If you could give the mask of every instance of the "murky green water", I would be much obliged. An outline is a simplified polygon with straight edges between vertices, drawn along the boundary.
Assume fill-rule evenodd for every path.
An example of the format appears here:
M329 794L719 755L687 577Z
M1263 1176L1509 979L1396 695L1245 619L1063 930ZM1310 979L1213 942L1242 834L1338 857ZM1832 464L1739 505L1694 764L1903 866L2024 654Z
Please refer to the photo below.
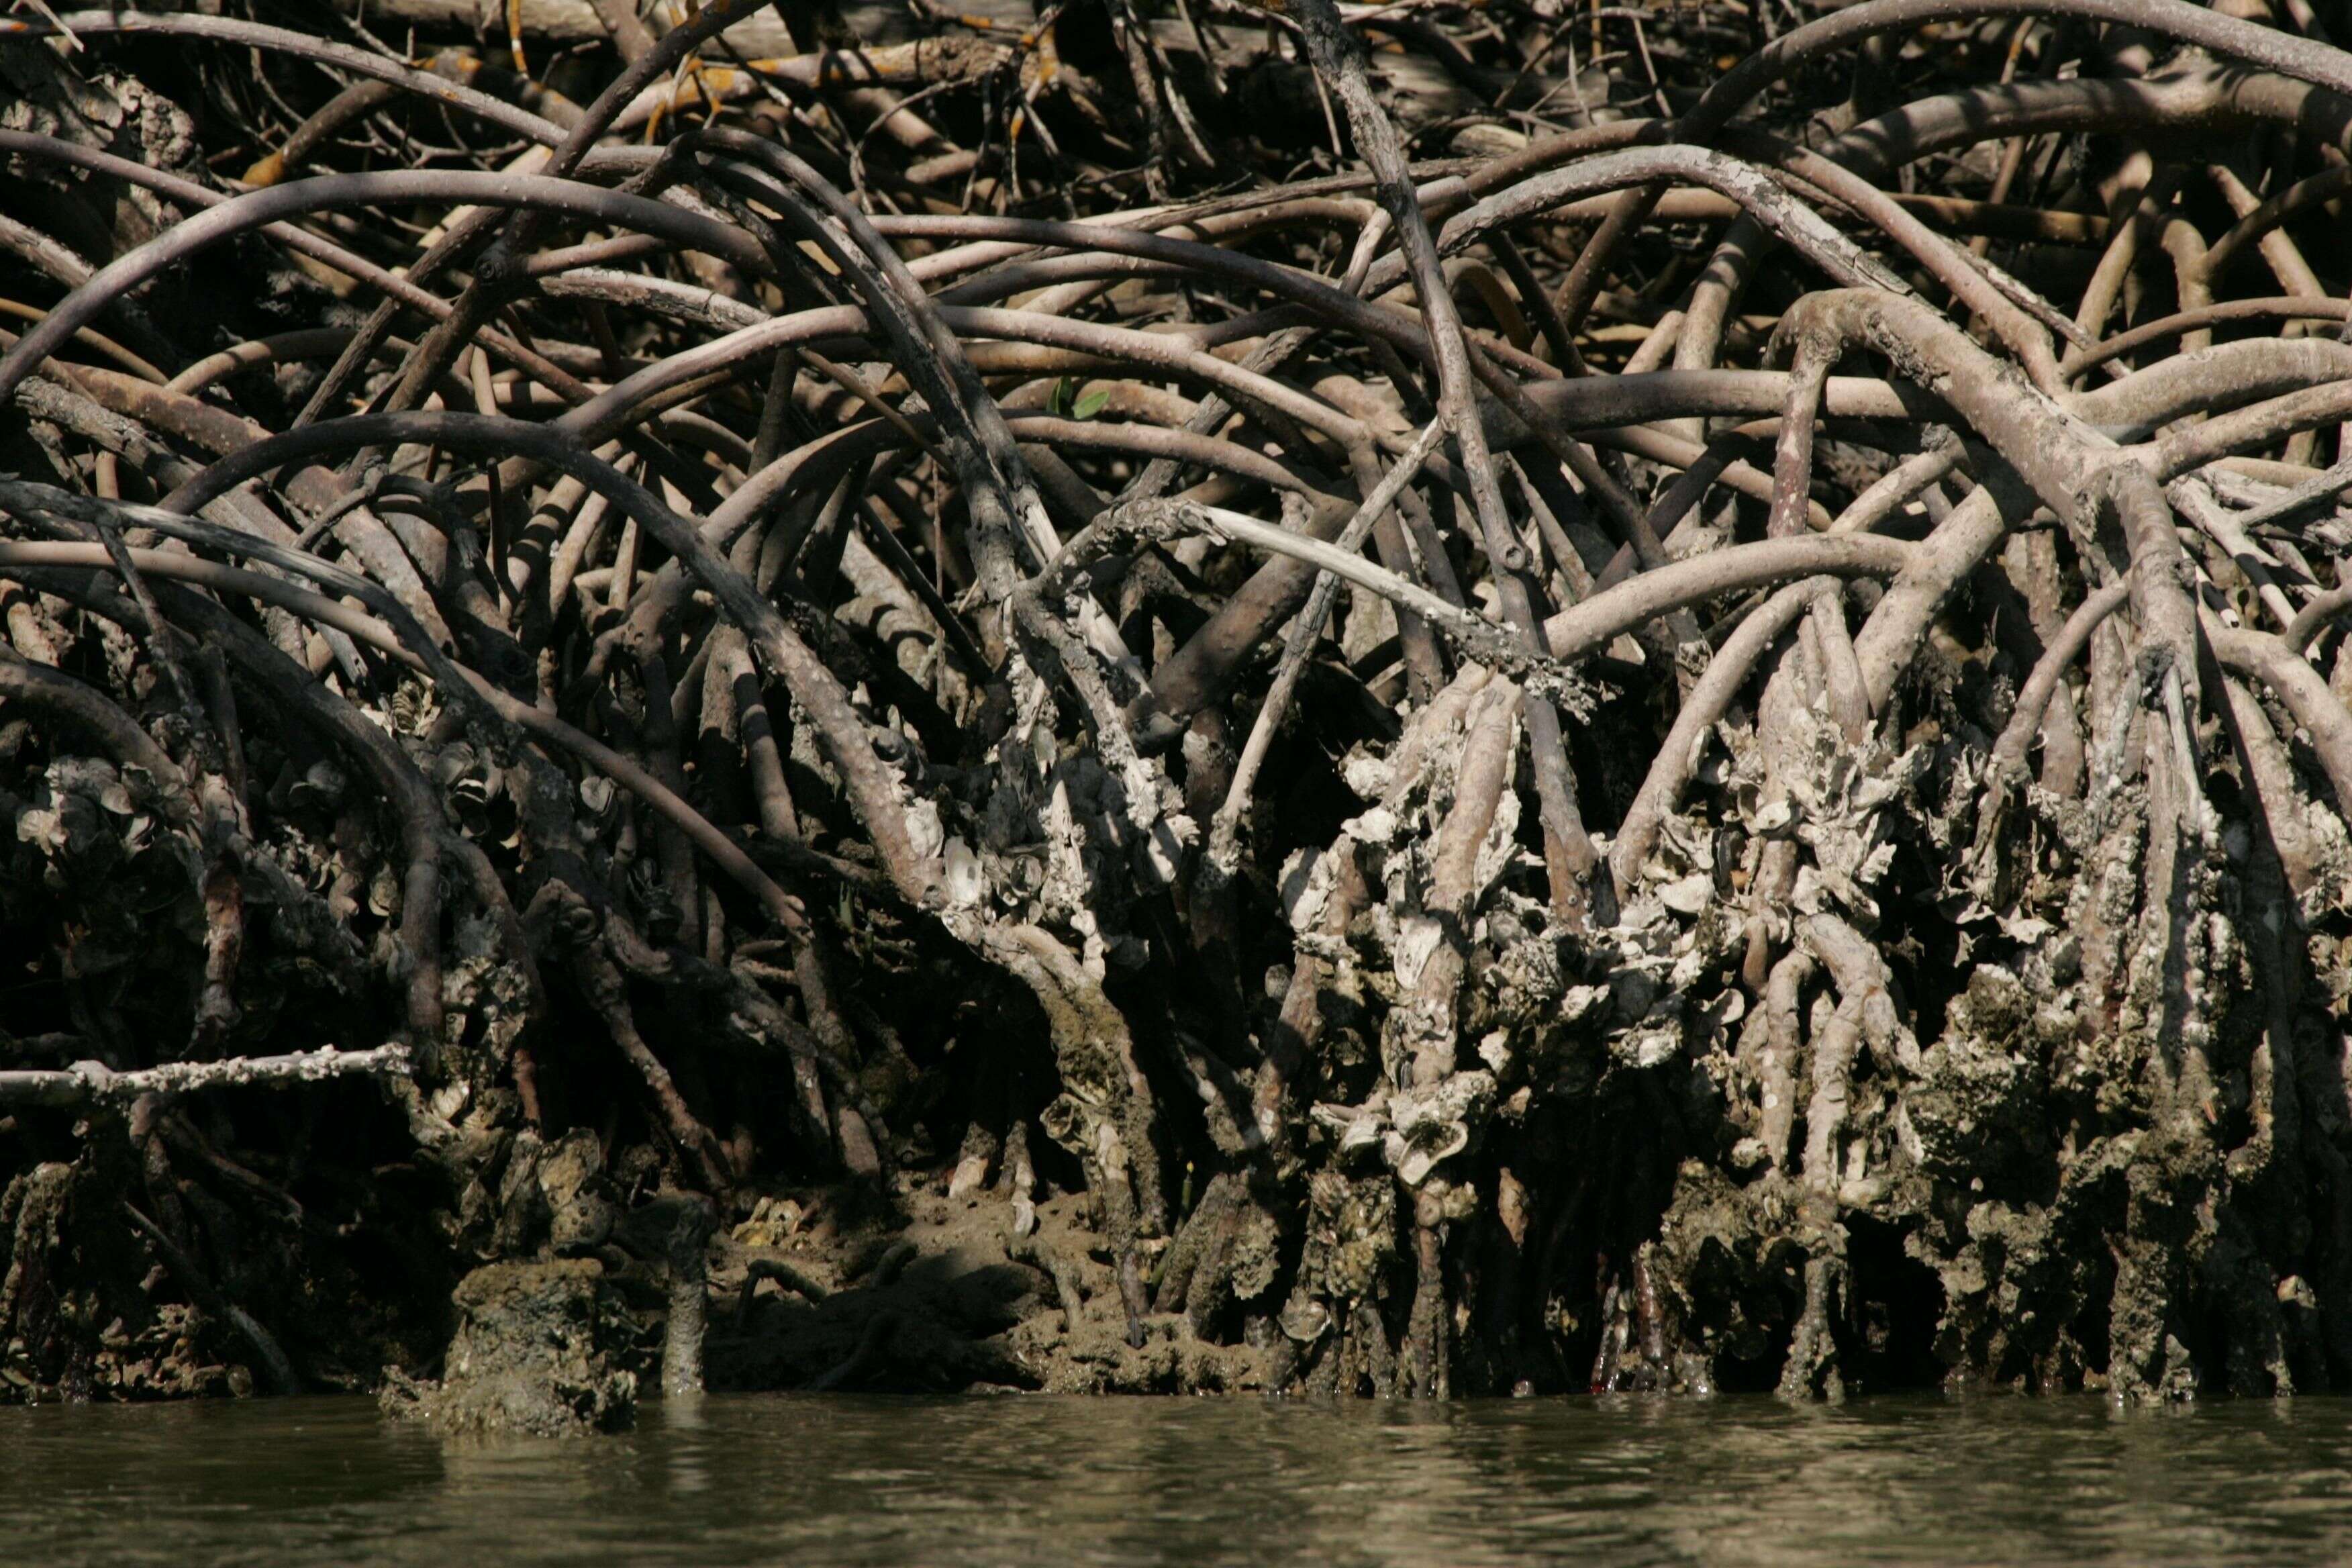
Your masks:
M2118 1412L2097 1401L1876 1399L1833 1410L1791 1408L1769 1400L1503 1402L1433 1406L1162 1400L908 1399L753 1396L648 1408L635 1435L579 1442L457 1445L383 1420L358 1399L0 1411L0 1563L393 1564L482 1568L493 1563L928 1564L1601 1563L2283 1563L2352 1562L2352 1401L2217 1404L2180 1412Z

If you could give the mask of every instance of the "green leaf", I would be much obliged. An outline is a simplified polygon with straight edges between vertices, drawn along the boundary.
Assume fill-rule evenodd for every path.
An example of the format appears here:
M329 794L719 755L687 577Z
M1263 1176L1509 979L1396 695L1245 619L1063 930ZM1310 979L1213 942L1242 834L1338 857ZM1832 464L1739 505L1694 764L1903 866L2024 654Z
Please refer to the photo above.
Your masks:
M1078 421L1092 419L1109 401L1109 391L1102 390L1076 402L1071 410L1072 416Z

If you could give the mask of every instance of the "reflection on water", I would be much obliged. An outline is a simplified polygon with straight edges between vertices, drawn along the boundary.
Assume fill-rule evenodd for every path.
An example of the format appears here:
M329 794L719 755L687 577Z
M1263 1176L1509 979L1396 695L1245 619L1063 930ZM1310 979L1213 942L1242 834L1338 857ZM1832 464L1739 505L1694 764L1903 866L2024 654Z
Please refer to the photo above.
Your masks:
M1324 1563L1474 1564L1574 1558L1611 1563L2279 1563L2352 1561L2352 1402L2242 1403L2162 1412L2119 1412L2096 1400L1874 1398L1831 1411L1734 1397L1702 1403L1617 1399L1424 1405L1205 1400L900 1399L735 1396L646 1410L635 1434L575 1442L446 1443L350 1399L0 1411L0 1562L35 1563L413 1563L457 1568L511 1563L866 1564Z

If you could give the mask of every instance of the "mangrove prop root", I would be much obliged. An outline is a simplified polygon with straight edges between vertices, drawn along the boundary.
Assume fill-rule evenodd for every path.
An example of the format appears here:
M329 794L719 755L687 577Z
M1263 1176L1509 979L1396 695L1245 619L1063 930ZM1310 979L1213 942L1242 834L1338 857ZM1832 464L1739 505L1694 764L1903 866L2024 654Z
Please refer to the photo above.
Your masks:
M607 1426L657 1386L1272 1388L1390 1394L1770 1388L1801 1399L1946 1383L2167 1397L2352 1387L2352 1113L2342 1072L2352 974L2352 277L2336 234L2352 153L2352 59L2285 8L2148 0L1885 0L1613 7L1563 50L1556 5L1234 0L1170 19L1124 0L824 8L716 0L684 15L576 0L509 7L494 58L439 5L374 0L326 25L266 0L210 14L25 9L0 22L0 1398L425 1384L450 1298L497 1390L416 1396L464 1425ZM574 1317L564 1357L500 1359L549 1314ZM1024 1291L1003 1312L956 1294L982 1258ZM394 1258L415 1298L373 1291Z

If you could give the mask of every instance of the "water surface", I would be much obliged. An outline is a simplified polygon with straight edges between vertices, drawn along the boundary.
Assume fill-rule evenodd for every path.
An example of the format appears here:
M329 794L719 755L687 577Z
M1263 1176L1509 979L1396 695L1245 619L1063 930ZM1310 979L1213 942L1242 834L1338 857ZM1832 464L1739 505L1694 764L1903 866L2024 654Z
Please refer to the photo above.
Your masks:
M1664 1402L1632 1398L1440 1405L1016 1397L937 1399L765 1395L646 1406L635 1434L574 1442L453 1443L380 1417L367 1401L319 1399L0 1411L0 1563L489 1566L494 1563L835 1564L1474 1564L1571 1560L1610 1563L2283 1563L2352 1562L2352 1400L2214 1404L2174 1411L2116 1411L2099 1400L1872 1398L1834 1409L1789 1407L1764 1397Z

